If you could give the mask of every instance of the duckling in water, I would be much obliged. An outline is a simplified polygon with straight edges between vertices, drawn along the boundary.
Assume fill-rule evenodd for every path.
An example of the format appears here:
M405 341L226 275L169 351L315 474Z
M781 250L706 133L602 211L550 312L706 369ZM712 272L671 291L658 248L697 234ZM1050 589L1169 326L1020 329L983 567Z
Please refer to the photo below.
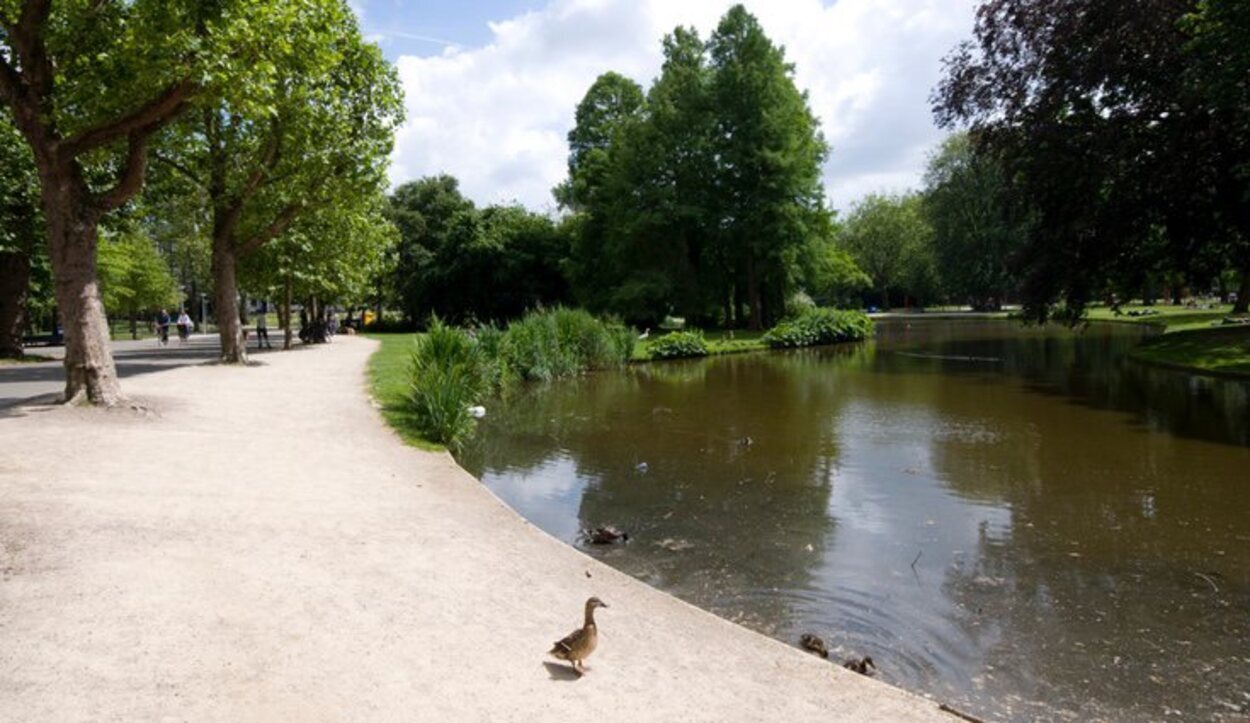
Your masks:
M570 662L574 670L580 677L587 669L582 662L597 648L597 626L594 619L594 610L600 607L607 608L608 606L596 597L591 597L585 602L584 625L554 644L549 654L558 659Z
M800 645L803 649L813 653L823 658L828 658L828 650L826 645L822 638L814 634L806 633L800 637Z
M843 667L865 676L871 676L876 672L877 668L873 660L869 655L859 659L850 659L843 663Z
M583 530L583 536L591 543L597 545L606 545L629 541L629 534L613 526L604 526L596 528Z

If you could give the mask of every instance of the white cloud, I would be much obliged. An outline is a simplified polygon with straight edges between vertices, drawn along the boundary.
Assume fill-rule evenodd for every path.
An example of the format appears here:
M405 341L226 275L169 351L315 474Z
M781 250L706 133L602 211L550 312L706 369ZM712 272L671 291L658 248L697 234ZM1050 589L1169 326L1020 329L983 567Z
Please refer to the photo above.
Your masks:
M565 176L566 138L576 104L598 74L614 69L648 86L661 66L660 39L678 25L695 25L705 39L731 0L553 0L543 9L491 24L492 42L481 48L450 47L434 57L401 56L397 66L407 94L408 121L398 136L391 179L397 183L442 171L458 177L466 194L482 203L516 200L538 210L552 206L550 189ZM785 46L799 86L810 91L811 104L833 149L823 174L830 197L839 208L867 192L915 185L919 179L927 152L941 137L929 113L929 95L940 74L940 59L971 31L975 0L837 0L828 6L818 0L746 1L773 41Z

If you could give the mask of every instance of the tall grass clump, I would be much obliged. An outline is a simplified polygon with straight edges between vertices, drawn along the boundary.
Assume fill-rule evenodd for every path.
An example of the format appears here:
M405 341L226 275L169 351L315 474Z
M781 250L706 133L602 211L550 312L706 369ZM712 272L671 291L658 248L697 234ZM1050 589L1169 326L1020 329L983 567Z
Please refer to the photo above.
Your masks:
M790 348L814 346L862 340L871 335L873 327L871 319L861 311L816 308L803 311L796 316L780 323L771 329L762 337L762 341L771 348Z
M504 365L521 380L548 380L571 376L587 371L612 368L625 365L633 351L634 335L632 330L616 322L600 320L584 310L558 308L549 310L537 310L510 324L500 343L500 357Z
M453 448L459 447L474 431L475 422L470 409L486 395L491 385L489 364L480 344L464 330L445 325L434 317L427 333L416 340L409 366L409 399L418 428L426 438Z

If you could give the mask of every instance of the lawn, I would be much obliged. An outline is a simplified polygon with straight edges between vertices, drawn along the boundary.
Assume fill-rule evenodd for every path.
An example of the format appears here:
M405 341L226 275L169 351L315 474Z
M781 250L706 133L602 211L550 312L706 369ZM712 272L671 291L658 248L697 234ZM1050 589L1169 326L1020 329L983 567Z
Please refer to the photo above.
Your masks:
M427 440L418 430L415 418L409 409L408 400L408 370L410 353L418 334L408 333L393 334L381 333L370 333L366 337L380 341L381 347L369 358L368 373L372 397L381 405L381 413L391 427L409 444L425 450L440 451L446 447Z
M1219 323L1231 314L1231 305L1217 305L1209 309L1196 309L1184 306L1159 304L1151 307L1134 305L1121 307L1122 315L1117 315L1107 307L1091 308L1086 316L1091 320L1144 324L1160 327L1165 333L1145 342L1131 356L1142 361L1173 367L1194 369L1219 374L1250 375L1250 326L1226 326ZM1129 317L1128 311L1154 310L1156 315Z
M1210 309L1196 309L1188 307L1163 304L1157 304L1153 306L1127 305L1120 307L1121 315L1116 315L1114 311L1108 307L1101 306L1088 308L1086 319L1092 320L1146 324L1161 327L1168 332L1183 331L1210 328L1231 313L1232 305L1217 305ZM1129 316L1129 312L1141 312L1153 311L1158 313L1147 316Z
M1195 329L1166 333L1150 340L1134 351L1133 356L1144 361L1170 366L1192 367L1219 374L1250 375L1250 325Z

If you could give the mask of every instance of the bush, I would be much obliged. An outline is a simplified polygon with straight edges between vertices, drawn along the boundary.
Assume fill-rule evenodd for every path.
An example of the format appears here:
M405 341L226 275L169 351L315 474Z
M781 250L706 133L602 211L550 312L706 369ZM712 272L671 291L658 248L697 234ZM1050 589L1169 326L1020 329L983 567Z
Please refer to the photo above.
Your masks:
M762 341L771 348L790 348L814 346L861 340L872 334L872 323L865 313L857 311L848 311L824 308L815 308L803 312L791 319L781 322L763 336Z
M499 355L503 365L519 378L527 380L548 380L576 375L586 371L618 367L627 363L633 350L634 331L617 322L605 322L582 310L558 308L551 310L537 310L510 324L499 345Z
M428 333L418 338L411 356L409 371L410 394L409 398L419 430L429 439L455 448L472 434L476 424L469 408L479 402L489 389L489 369L480 344L463 330L446 326L435 317L430 324Z
M695 331L680 331L670 333L656 339L649 347L650 357L654 359L670 359L700 357L708 355L708 347L701 332Z

